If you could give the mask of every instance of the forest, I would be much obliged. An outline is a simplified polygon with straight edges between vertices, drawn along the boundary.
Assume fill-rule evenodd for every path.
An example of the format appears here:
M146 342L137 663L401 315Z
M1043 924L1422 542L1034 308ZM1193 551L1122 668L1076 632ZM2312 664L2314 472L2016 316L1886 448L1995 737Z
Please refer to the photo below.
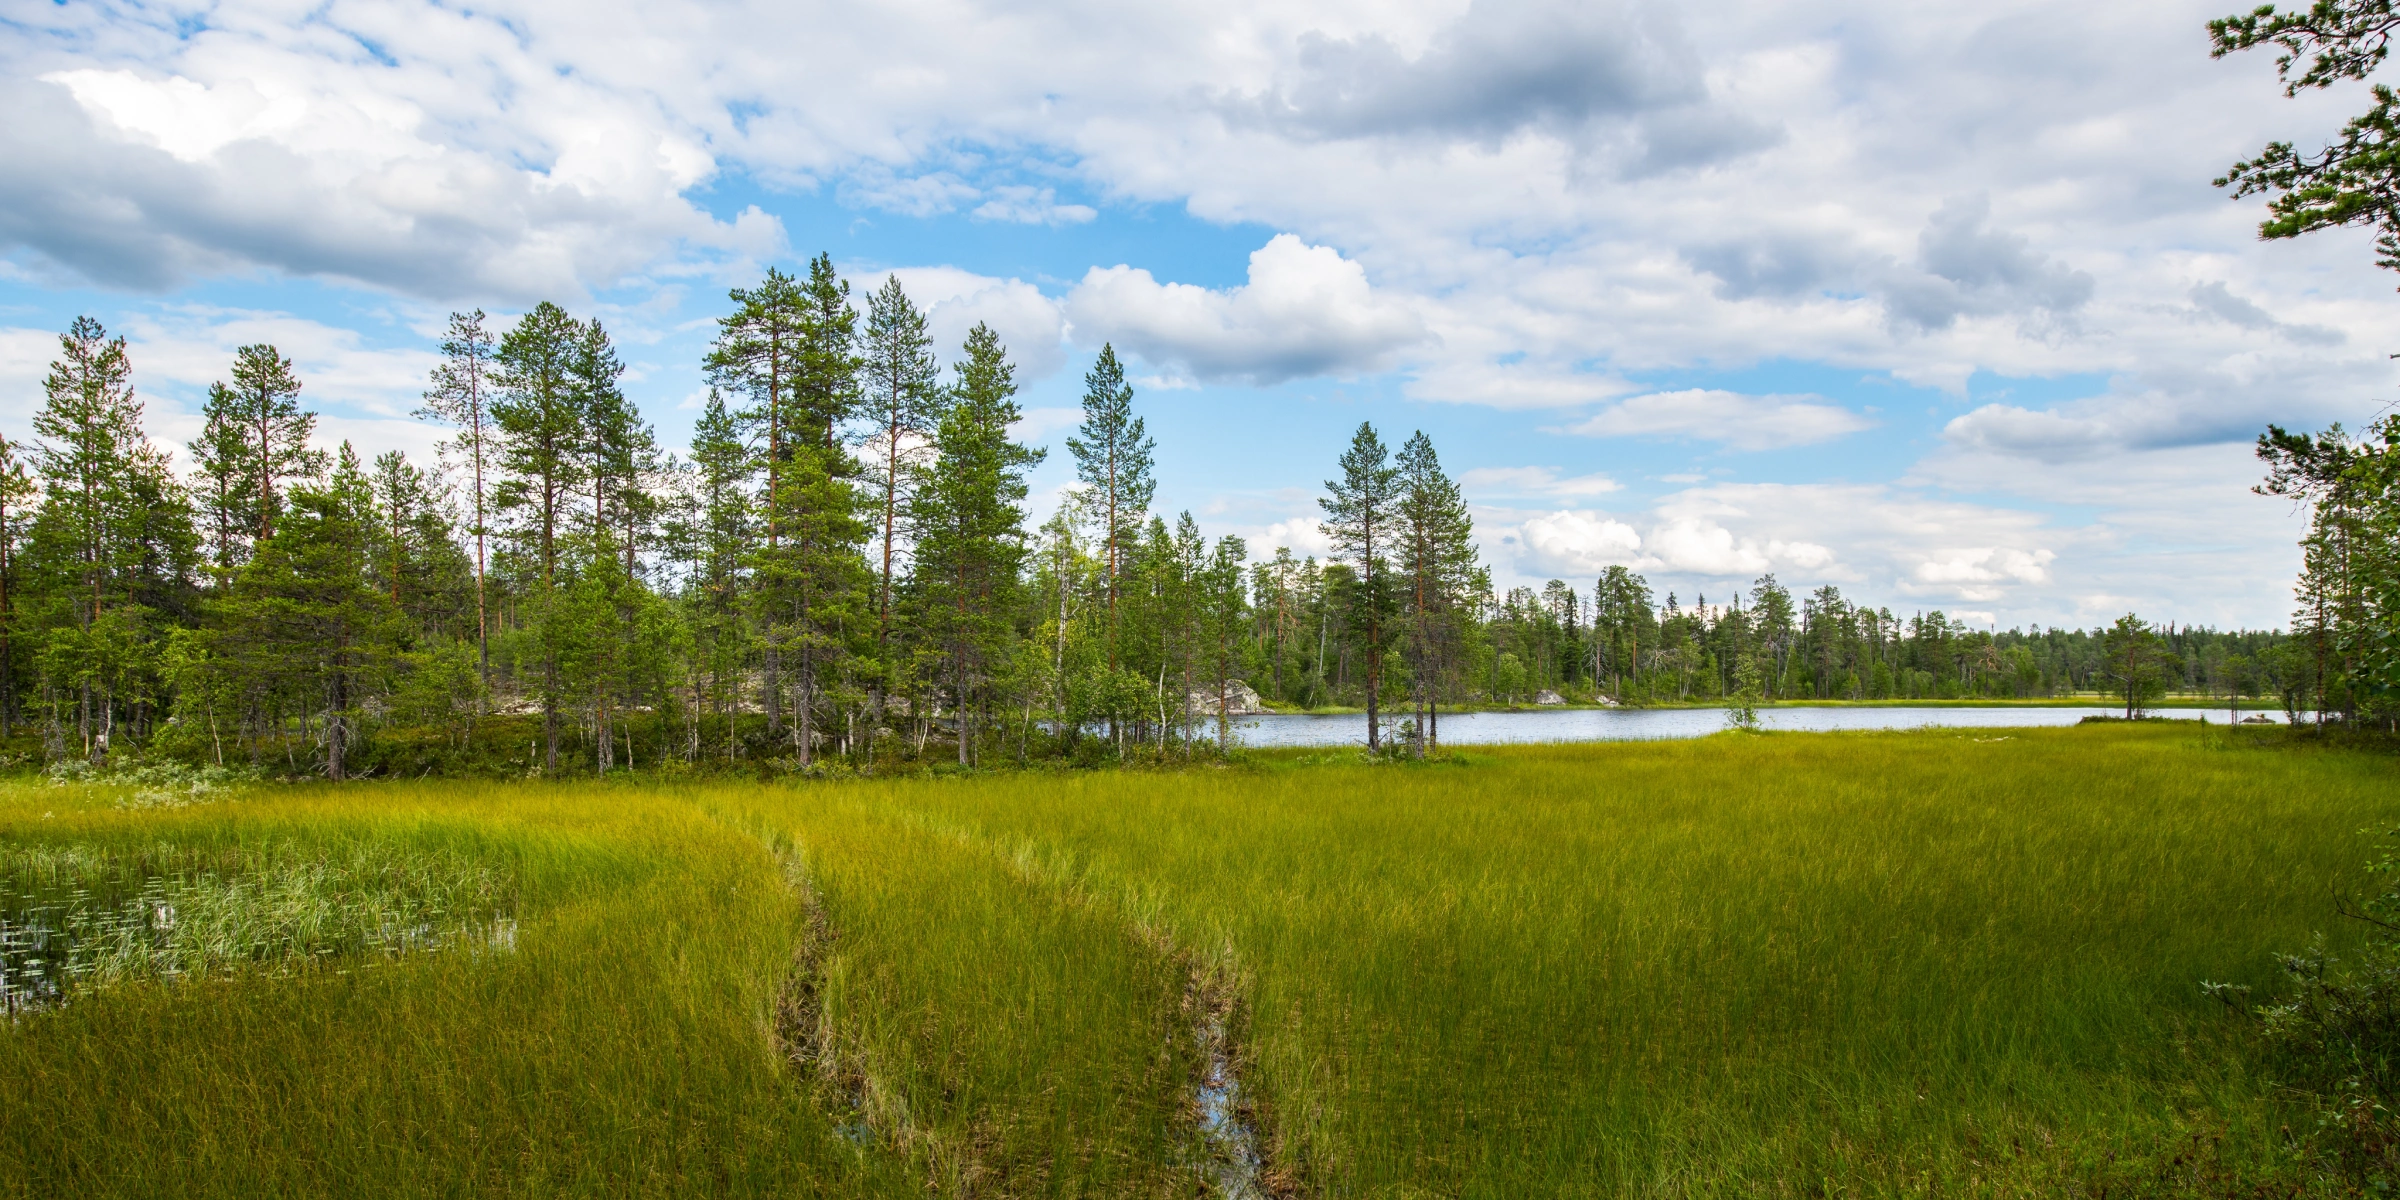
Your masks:
M2168 692L2355 709L2365 665L2340 625L2365 611L2339 584L2304 605L2301 639L2120 620L2113 629L1976 630L1937 611L1898 616L1824 587L1796 594L1769 575L1720 600L1658 596L1638 572L1613 566L1590 584L1496 590L1477 550L1468 503L1422 432L1393 449L1366 423L1334 460L1322 503L1329 561L1203 536L1191 514L1153 512L1157 448L1112 346L1085 376L1082 424L1067 442L1081 484L1049 515L1028 512L1026 474L1047 452L1013 440L1017 386L1006 346L978 325L943 371L923 314L894 279L859 302L823 254L798 276L771 269L755 287L733 290L705 365L711 388L687 454L666 453L621 384L625 369L603 325L544 302L504 329L478 311L452 315L419 415L448 429L436 462L320 443L295 365L272 345L243 346L206 396L203 433L177 456L150 441L127 342L86 317L62 334L29 444L0 443L0 730L23 760L98 762L129 751L215 765L265 764L337 778L408 764L412 774L494 756L547 775L673 764L782 762L800 770L946 758L962 764L1173 753L1224 744L1231 715L1264 707L1367 709L1372 739L1424 752L1444 707L2046 697L2087 691L2122 696L2130 712ZM2272 488L2327 498L2310 563L2361 540L2369 507L2345 483L2370 452L2335 435L2282 449Z

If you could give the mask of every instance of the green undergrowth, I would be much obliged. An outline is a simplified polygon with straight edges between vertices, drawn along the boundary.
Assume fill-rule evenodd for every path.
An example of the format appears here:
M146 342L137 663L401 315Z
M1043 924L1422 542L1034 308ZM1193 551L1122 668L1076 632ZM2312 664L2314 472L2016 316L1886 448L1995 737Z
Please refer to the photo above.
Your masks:
M2201 994L2201 979L2276 989L2275 953L2354 936L2333 914L2376 830L2400 815L2388 759L2273 733L2123 724L2068 729L1717 737L1687 742L1487 748L1420 765L1296 751L1189 770L993 773L923 779L229 786L182 805L132 805L136 785L0 784L0 871L22 894L85 890L95 911L154 911L162 879L221 891L225 952L194 970L148 925L143 959L0 1027L0 1194L371 1194L1199 1196L1225 1150L1201 1135L1195 1092L1208 1053L1229 1051L1270 1194L1325 1196L2340 1194L2305 1135L2310 1109L2242 1018ZM433 938L398 953L371 931L491 927L506 918L512 937Z

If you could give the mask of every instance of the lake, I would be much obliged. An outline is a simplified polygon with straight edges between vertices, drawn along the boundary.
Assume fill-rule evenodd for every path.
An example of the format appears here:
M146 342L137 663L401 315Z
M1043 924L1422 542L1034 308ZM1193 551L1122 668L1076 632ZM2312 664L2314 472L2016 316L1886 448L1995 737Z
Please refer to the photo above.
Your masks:
M1441 714L1439 724L1440 741L1448 746L1551 742L1672 739L1704 736L1727 728L1723 709L1573 709ZM2098 707L1927 707L1804 707L1759 709L1761 724L1770 730L1813 731L1908 729L1928 726L1978 728L2074 725L2086 716L2119 716L2123 710ZM1261 748L1365 745L1367 724L1364 715L1268 714L1238 718L1235 725L1238 744ZM2224 710L2154 709L2155 715L2179 719L2224 718ZM2281 713L2251 711L2244 716L2264 715L2280 724Z

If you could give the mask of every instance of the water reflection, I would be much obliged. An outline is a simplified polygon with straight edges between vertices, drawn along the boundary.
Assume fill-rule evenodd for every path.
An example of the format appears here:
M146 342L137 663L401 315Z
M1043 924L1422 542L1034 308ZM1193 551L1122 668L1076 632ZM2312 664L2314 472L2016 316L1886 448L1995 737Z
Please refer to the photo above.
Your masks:
M1724 730L1727 718L1721 709L1583 709L1442 714L1438 728L1443 745L1483 745L1549 742L1670 739L1698 737ZM1928 726L1974 728L2074 725L2086 716L2119 716L2123 710L2098 707L1798 707L1759 709L1761 724L1770 730L1815 731L1910 729ZM1235 724L1237 742L1252 747L1312 747L1365 745L1367 725L1364 715L1270 714L1241 718ZM2158 710L2154 715L2179 719L2226 720L2224 711ZM2245 713L2281 723L2280 713Z

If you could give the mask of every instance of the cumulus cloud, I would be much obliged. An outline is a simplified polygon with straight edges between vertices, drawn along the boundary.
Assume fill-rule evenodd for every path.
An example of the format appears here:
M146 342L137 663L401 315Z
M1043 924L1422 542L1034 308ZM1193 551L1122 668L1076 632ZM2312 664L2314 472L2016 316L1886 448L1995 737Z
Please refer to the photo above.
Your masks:
M2254 302L2233 294L2225 282L2219 280L2195 285L2189 294L2195 313L2245 330L2274 332L2297 343L2315 346L2336 346L2347 340L2340 330L2316 324L2288 324L2278 320Z
M1709 241L1682 247L1682 256L1698 269L1716 278L1715 294L1730 301L1763 298L1786 300L1811 296L1854 282L1862 256L1845 235L1808 230L1772 229L1736 238Z
M962 262L986 273L935 317L947 351L979 304L1015 313L1002 333L1033 374L1057 351L1060 281L1123 261L1124 329L1097 306L1072 312L1077 336L1146 343L1145 370L1176 381L1253 382L1399 368L1402 394L1499 410L1595 407L1573 418L1695 440L1626 382L1793 363L1832 399L1777 435L1790 445L1866 419L1855 396L1814 380L1847 375L1977 393L1972 411L1894 402L1872 419L1936 449L1893 487L1928 495L1962 480L2025 494L2098 472L2147 479L2083 545L2054 540L2049 585L2053 597L2175 595L2199 611L2222 595L2271 616L2288 529L2219 513L2216 547L2144 576L2105 570L2090 547L2138 529L2180 531L2193 496L2242 495L2253 468L2240 445L2261 425L2372 417L2395 378L2378 348L2392 293L2353 238L2257 243L2254 211L2204 187L2230 147L2338 124L2352 100L2336 94L2262 104L2257 64L2170 53L2117 62L2107 48L2189 42L2190 16L2169 6L2005 4L1971 10L1850 0L1828 7L1486 0L1431 6L1161 2L1093 18L1075 5L596 2L470 10L418 1L308 7L224 0L165 18L139 6L21 5L0 35L0 279L34 297L8 320L52 324L40 288L61 282L146 290L230 277L246 290L295 274L494 308L542 297L616 302L687 332L714 315L673 295L714 298L790 248L775 212L807 212L817 245L872 227L884 260ZM1349 300L1271 310L1248 288L1179 291L1141 244L1153 216L1166 238L1199 224L1282 230L1357 278ZM1933 587L1837 532L1762 531L1755 516L1686 528L1696 557L1812 542L1864 576ZM893 250L908 213L964 229L985 260ZM1990 393L1987 380L2105 378L2105 393L2065 403ZM1530 440L1542 419L1498 412L1427 414L1429 430L1478 421ZM1960 534L1949 550L2030 549L1997 535ZM1535 516L1599 499L1523 495ZM1610 517L1651 538L1664 518L1627 511ZM856 223L790 193L873 212ZM812 70L791 71L790 46L810 46ZM326 291L324 321L357 296ZM690 395L690 369L661 394Z
M1923 330L1946 329L1962 316L2014 315L2065 320L2091 300L2094 278L2037 253L2025 236L1989 228L1990 200L1982 195L1946 203L1931 217L1918 242L1923 273L1896 272L1886 285L1887 305L1894 322Z
M1528 518L1519 526L1517 536L1523 548L1523 557L1553 573L1569 576L1593 575L1609 566L1648 561L1642 556L1643 538L1631 526L1602 514L1573 510L1562 510Z
M1662 591L1673 589L1687 600L1702 592L1722 598L1769 572L1797 591L1831 583L1866 601L1954 608L1961 604L2003 604L2018 611L2062 584L2062 566L2087 587L2099 579L2111 541L2104 533L2056 528L2038 514L1941 498L1924 490L1883 485L1717 484L1673 492L1641 511L1480 509L1478 518L1503 580L1531 583L1546 578L1587 579L1609 566L1622 565L1643 573Z
M1362 267L1328 247L1308 245L1292 234L1279 234L1250 256L1247 284L1220 291L1179 283L1160 283L1146 269L1124 266L1093 268L1066 298L1066 309L1080 343L1115 342L1153 364L1207 381L1267 385L1305 376L1358 374L1387 366L1395 352L1425 340L1425 324L1408 306L1372 290Z
M1032 284L1016 278L1000 279L948 266L859 270L853 273L857 282L854 295L874 290L887 277L896 277L912 300L925 313L937 355L947 362L957 360L967 334L978 323L987 323L1000 338L1017 367L1020 385L1048 377L1061 367L1066 359L1064 318L1058 305Z
M0 239L30 247L64 270L113 286L162 287L195 275L255 267L374 283L432 297L578 295L648 266L669 250L738 255L770 254L783 246L780 221L754 208L720 222L682 196L714 171L713 158L695 139L646 119L622 97L582 88L580 112L511 126L509 144L477 147L449 138L416 90L431 81L366 57L336 63L203 37L184 55L177 74L83 67L0 84L0 103L19 116L0 127L0 153L13 163L0 186Z
M1437 31L1421 52L1412 54L1380 31L1339 38L1313 29L1298 38L1296 58L1269 89L1228 102L1227 113L1313 139L1434 135L1494 140L1531 126L1592 142L1591 125L1606 121L1637 146L1631 162L1648 169L1692 165L1757 148L1776 136L1768 126L1711 100L1701 64L1670 11L1643 6L1558 0L1476 0L1456 20Z
M1324 531L1321 517L1303 515L1288 518L1266 525L1251 549L1253 556L1259 558L1272 557L1273 547L1288 547L1298 556L1314 556L1323 561L1335 557L1335 547Z
M317 443L328 448L348 438L370 453L401 448L419 462L430 462L443 431L411 417L435 358L429 351L375 346L356 331L280 312L193 305L153 306L115 324L109 332L125 336L150 440L182 459L184 446L201 431L200 401L209 383L227 378L237 346L268 343L292 360L303 383L302 403L319 414ZM38 396L42 377L60 349L56 332L0 328L0 384L17 396ZM27 437L37 401L11 407L7 421L10 437Z
M1609 406L1588 419L1566 428L1563 432L1596 437L1661 437L1716 441L1738 450L1783 448L1825 441L1873 426L1872 420L1815 396L1748 395L1713 389L1689 389L1632 397Z

